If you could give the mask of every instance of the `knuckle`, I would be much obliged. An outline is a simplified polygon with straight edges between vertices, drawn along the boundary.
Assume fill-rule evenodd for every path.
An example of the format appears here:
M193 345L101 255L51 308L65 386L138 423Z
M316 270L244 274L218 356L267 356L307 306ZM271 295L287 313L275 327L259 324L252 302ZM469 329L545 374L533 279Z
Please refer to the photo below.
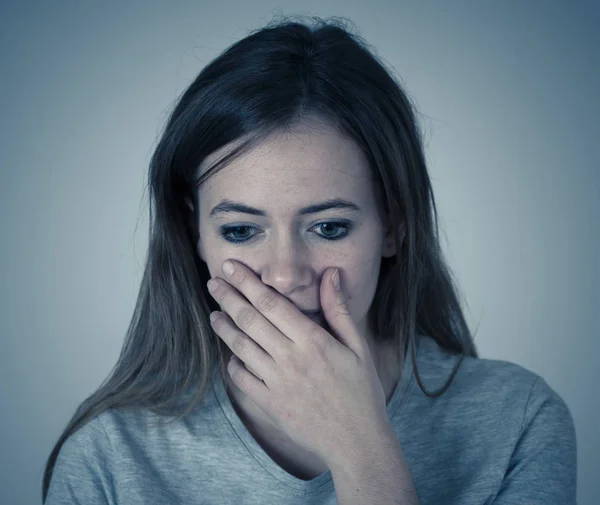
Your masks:
M294 359L295 355L291 350L286 347L285 349L282 349L278 351L277 360L282 363L283 367L288 369Z
M311 355L310 358L296 359L287 364L289 369L292 373L294 377L305 378L309 376L309 371L314 364L314 360Z
M324 339L322 334L324 330L319 326L315 324L310 326L310 330L309 328L307 335L307 339L308 343L312 346L322 346L325 339Z
M307 346L312 354L316 356L324 356L326 353L326 342L322 334L320 327L310 329L308 333L306 338L306 342Z
M232 379L237 385L241 385L244 384L244 372L242 368L237 368L230 373Z
M245 308L240 311L239 316L239 324L242 329L247 329L251 327L254 322L256 318L257 313L255 309Z
M259 296L257 303L257 308L262 312L270 312L276 309L278 305L278 297L274 292L268 291Z
M245 338L240 336L239 336L232 340L232 350L236 356L241 357L245 355L245 352L247 348L247 343Z
M334 311L339 315L346 316L350 315L349 310L347 306L347 304L342 301L336 301Z
M229 292L226 286L222 285L220 282L214 294L214 298L219 301L220 304L227 301L228 300Z

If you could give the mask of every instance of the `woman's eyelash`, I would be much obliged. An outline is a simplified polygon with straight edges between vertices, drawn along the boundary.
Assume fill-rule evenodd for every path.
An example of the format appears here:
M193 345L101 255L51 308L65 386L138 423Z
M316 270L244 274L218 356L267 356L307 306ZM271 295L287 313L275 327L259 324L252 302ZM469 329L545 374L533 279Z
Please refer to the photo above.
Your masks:
M233 238L232 233L233 235L236 231L243 230L252 229L255 227L248 225L241 225L237 226L222 226L220 229L220 234L226 241L237 244L246 242L252 239L255 235L244 238ZM332 225L340 228L344 230L343 234L337 235L332 237L328 237L320 234L316 234L324 240L331 241L341 240L347 236L352 228L352 223L346 222L323 222L315 225L312 227L322 227L328 225Z

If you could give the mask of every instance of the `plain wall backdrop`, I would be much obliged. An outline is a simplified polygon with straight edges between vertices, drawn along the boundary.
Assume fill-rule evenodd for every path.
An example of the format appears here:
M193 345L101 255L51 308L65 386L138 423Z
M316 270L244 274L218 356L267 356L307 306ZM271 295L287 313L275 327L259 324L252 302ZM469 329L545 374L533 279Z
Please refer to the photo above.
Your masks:
M575 421L578 444L578 504L589 505L600 502L600 396L598 389L600 354L600 269L598 265L600 238L600 58L600 10L591 2L527 1L429 2L321 0L242 1L4 2L0 8L1 46L0 113L0 265L0 504L40 504L43 467L52 447L77 406L102 382L116 362L134 307L147 246L148 200L145 188L149 160L167 116L176 98L214 56L279 13L347 17L390 66L417 104L425 134L426 153L439 212L442 244L466 302L466 314L482 357L509 360L539 374L566 400Z

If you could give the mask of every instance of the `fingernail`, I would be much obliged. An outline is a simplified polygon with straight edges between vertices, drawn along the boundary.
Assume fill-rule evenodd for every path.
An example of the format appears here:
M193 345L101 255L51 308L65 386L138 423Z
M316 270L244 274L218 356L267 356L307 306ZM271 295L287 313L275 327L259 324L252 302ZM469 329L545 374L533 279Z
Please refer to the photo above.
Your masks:
M339 269L336 268L332 276L332 282L334 287L337 291L341 291L340 290Z
M216 289L218 287L218 283L216 280L212 279L208 281L207 286L210 292L213 293Z
M223 271L227 276L231 276L234 272L234 266L232 262L228 260L227 260L223 263L222 268Z

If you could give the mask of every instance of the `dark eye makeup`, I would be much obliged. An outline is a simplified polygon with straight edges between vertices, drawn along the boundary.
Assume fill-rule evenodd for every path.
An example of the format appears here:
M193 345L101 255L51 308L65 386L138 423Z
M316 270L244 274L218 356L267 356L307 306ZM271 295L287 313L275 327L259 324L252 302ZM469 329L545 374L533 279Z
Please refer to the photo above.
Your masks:
M220 235L227 241L231 243L238 244L247 242L258 234L254 234L249 237L243 232L249 230L255 229L255 227L248 225L228 225L220 227ZM329 221L315 224L313 228L321 227L322 232L325 227L341 229L342 233L329 235L325 230L325 234L317 233L318 237L328 241L335 241L340 240L349 235L353 225L351 222L339 222Z

